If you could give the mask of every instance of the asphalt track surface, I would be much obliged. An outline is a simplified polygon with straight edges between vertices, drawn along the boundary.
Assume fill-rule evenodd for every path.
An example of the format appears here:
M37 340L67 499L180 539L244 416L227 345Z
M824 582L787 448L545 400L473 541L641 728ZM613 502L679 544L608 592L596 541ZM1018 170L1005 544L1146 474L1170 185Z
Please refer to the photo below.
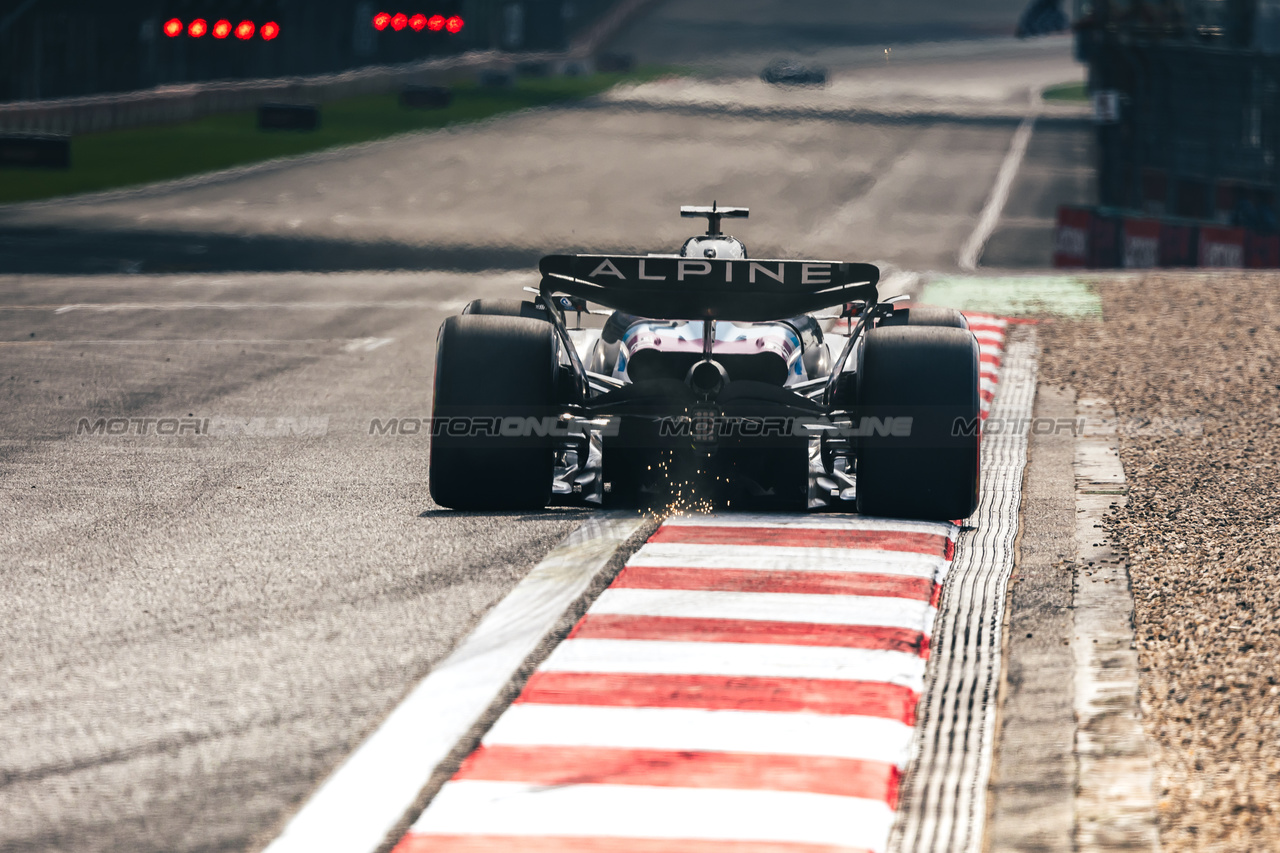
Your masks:
M1012 26L1021 3L985 3L970 18L941 2L879 3L866 40L844 43L813 21L853 14L848 3L660 4L620 41L645 59L705 60L711 79L660 82L576 107L534 112L147 191L0 210L0 494L5 522L0 538L0 850L204 851L260 848L311 790L545 553L584 517L574 509L498 516L447 512L429 502L423 438L370 435L370 420L428 414L435 329L471 297L513 295L533 278L520 273L545 250L668 249L689 233L675 206L712 200L753 206L753 219L736 229L754 253L886 260L906 269L952 269L992 185L1033 86L1079 77L1064 40L1022 44L995 34ZM1080 192L1081 129L1063 120L1061 145L1044 147L1044 170L1016 183L1009 207L1024 206L1017 225L1043 237L1052 181ZM780 46L829 65L834 83L823 91L777 92L754 78ZM213 434L147 435L75 435L80 418L174 419L214 424ZM712 20L688 46L670 40L670 26L691 5ZM887 65L881 43L900 38ZM713 23L738 9L733 28Z

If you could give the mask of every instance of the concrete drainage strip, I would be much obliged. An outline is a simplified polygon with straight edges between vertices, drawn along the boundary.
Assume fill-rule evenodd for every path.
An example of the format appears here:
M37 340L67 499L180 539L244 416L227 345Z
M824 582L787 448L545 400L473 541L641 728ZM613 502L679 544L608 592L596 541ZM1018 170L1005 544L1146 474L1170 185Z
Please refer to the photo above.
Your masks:
M1070 393L1046 389L1034 414L1075 420L1083 428L1042 438L1023 429L985 435L981 507L961 535L939 611L910 766L903 782L899 817L888 848L895 853L1025 850L1066 851L1158 851L1152 763L1140 718L1132 593L1126 561L1101 532L1105 513L1125 501L1126 486L1118 452L1115 413L1101 400L1072 401ZM1010 337L1000 386L990 415L1007 423L1031 418L1037 390L1035 329L1025 325ZM1041 458L1028 468L1028 448ZM1059 531L1041 529L1050 517Z

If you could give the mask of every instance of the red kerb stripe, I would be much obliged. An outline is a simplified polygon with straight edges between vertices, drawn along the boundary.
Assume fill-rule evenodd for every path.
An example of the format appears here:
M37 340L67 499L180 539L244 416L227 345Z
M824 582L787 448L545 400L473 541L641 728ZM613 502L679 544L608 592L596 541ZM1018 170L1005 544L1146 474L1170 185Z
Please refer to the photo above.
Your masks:
M701 618L642 616L588 613L571 632L570 638L649 640L661 640L687 642L728 642L824 646L905 652L927 656L928 637L920 631L894 627Z
M991 364L998 366L1003 362L1000 355L989 353L982 353L980 356L980 363Z
M618 588L837 595L888 597L926 601L930 599L934 586L933 579L843 572L776 571L739 569L717 569L673 567L627 566L610 586Z
M610 837L481 835L451 835L419 834L411 832L403 837L391 853L677 853L793 853L874 853L870 850L842 846L804 843L690 839L653 839Z
M943 554L947 537L940 534L918 532L848 529L689 525L664 525L650 538L649 542L722 545L743 545L856 549L874 549L935 555Z
M918 695L908 687L881 682L819 679L613 673L592 673L536 671L515 703L526 704L663 708L687 708L878 717L913 725Z
M583 747L509 746L481 746L464 761L453 780L505 781L547 786L598 784L804 792L863 798L896 805L899 776L898 768L884 762L830 757Z

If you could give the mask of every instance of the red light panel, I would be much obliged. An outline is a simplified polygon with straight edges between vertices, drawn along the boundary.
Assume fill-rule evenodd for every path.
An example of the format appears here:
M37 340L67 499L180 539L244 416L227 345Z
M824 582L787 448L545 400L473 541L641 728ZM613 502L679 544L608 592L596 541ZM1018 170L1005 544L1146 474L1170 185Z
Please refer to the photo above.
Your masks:
M232 24L228 21L224 19L216 22L213 27L212 31L215 38L220 39L224 39L228 37L232 31Z
M236 37L242 40L246 40L251 39L255 31L255 24L251 21L246 20L239 23L235 30Z
M427 22L427 28L434 32L438 32L444 28L446 22L444 16L436 14L430 17Z
M394 30L401 31L408 25L408 17L402 13L398 13L391 19L391 25Z
M462 30L464 26L464 22L461 17L455 15L446 20L445 28L449 33L456 34Z
M420 31L425 28L427 21L426 15L416 14L409 19L409 27L415 31Z
M188 27L188 33L191 37L198 38L203 37L208 31L208 25L205 19L199 18L192 21Z
M373 24L374 28L380 31L384 30L392 23L392 16L385 12L379 12L373 19Z
M274 39L280 34L280 28L278 24L273 21L262 24L259 31L262 40L269 41Z
M172 18L163 25L163 30L167 36L173 38L179 36L183 31L184 27L182 21L176 18Z

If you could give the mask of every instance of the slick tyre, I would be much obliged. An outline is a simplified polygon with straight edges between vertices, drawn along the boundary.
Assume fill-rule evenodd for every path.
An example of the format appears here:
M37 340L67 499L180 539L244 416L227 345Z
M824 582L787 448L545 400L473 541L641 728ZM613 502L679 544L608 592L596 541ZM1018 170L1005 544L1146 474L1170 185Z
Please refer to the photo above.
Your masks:
M495 298L491 299L476 299L467 304L462 311L462 315L478 315L522 317L532 319L548 320L546 309L541 303L509 298Z
M512 316L470 314L448 318L440 329L437 342L433 408L433 435L430 446L429 489L435 503L457 510L535 509L546 506L551 496L555 438L521 426L556 417L555 394L559 365L552 327L544 321Z
M953 520L966 518L977 509L979 490L979 459L980 373L977 341L970 332L958 328L907 326L871 329L859 350L855 412L861 426L856 453L856 488L858 512L869 515L930 520Z
M955 309L933 306L921 305L898 308L880 322L880 328L899 326L946 327L952 328L969 329L968 321L961 312Z

